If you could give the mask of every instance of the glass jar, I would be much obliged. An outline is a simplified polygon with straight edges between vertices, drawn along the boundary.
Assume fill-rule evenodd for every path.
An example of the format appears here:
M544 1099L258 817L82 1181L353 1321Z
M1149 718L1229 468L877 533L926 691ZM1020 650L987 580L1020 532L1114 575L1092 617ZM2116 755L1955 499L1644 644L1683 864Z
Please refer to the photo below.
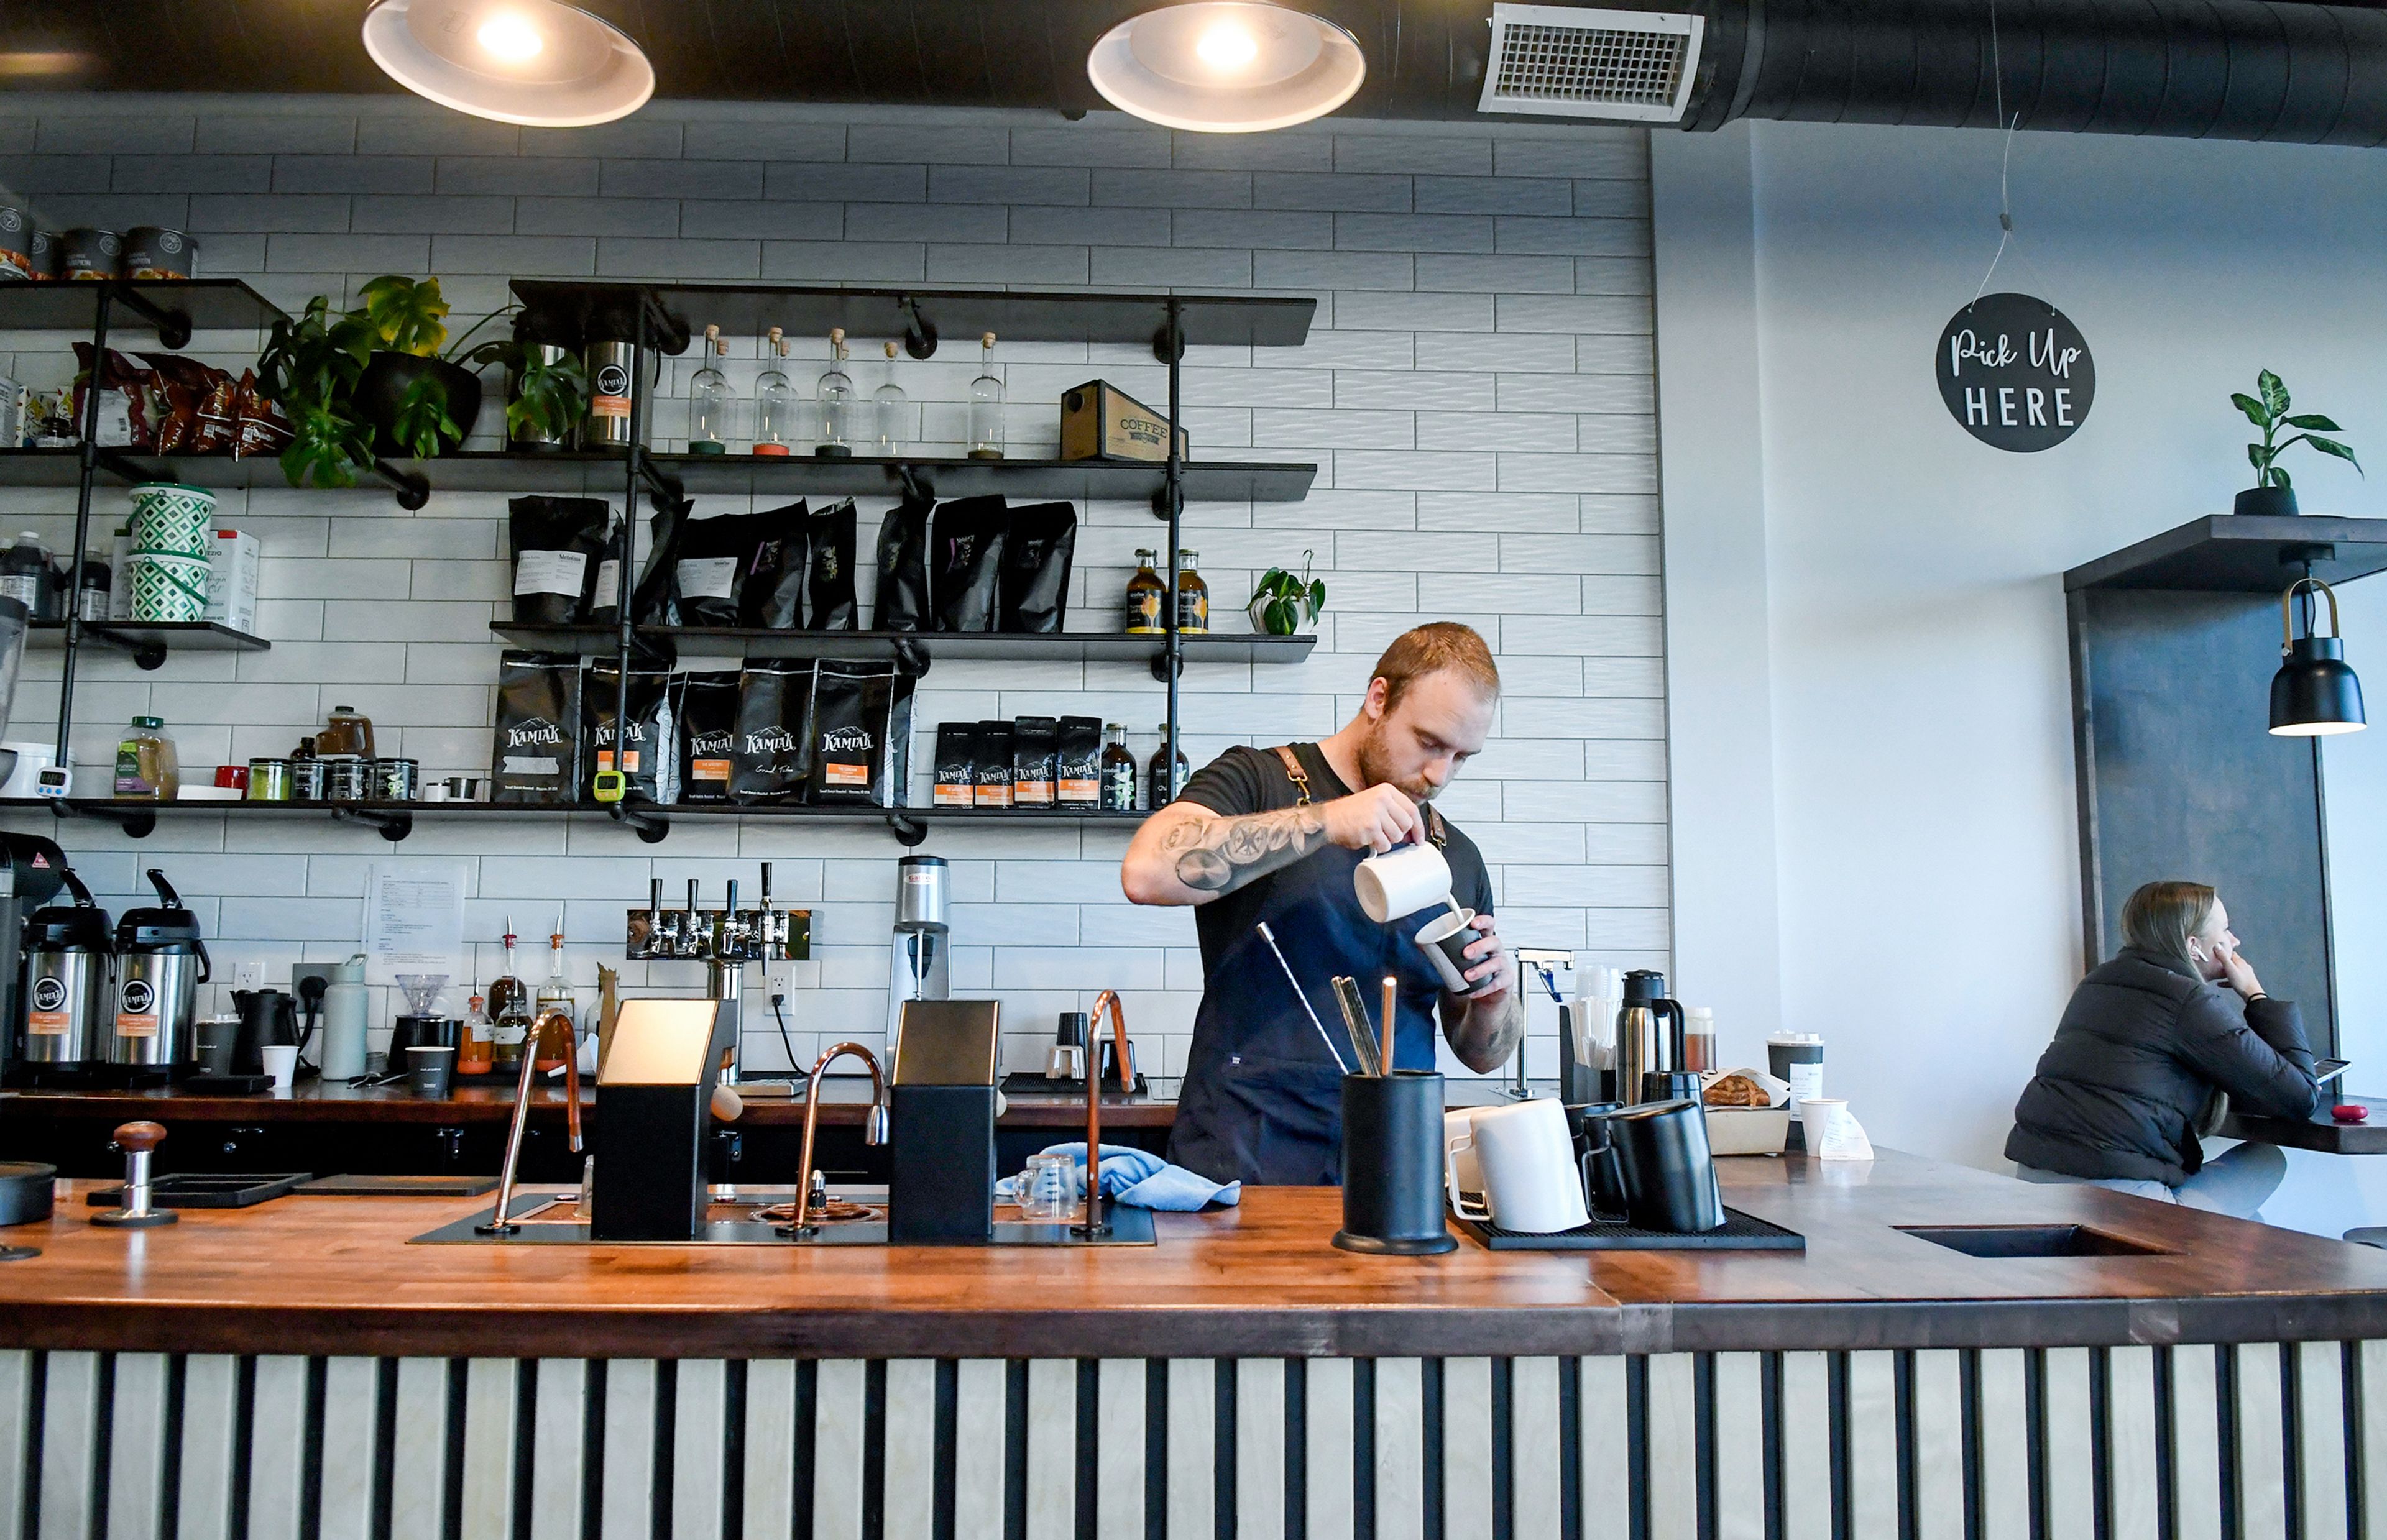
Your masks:
M347 705L337 705L330 714L326 726L315 738L315 753L319 756L349 755L369 759L374 757L373 727L371 720Z
M720 337L718 325L706 326L703 351L705 362L690 380L688 401L689 422L688 448L690 453L725 454L735 430L736 394L715 360L726 354L726 344Z
M1206 633L1209 629L1209 589L1196 570L1198 552L1189 549L1181 549L1178 554L1177 612L1179 632L1188 634Z
M879 456L892 458L900 455L908 437L909 403L907 394L893 379L898 345L891 340L884 344L889 377L874 393L874 452Z
M829 333L833 359L828 369L820 376L818 386L817 429L814 455L823 458L844 458L852 456L855 395L852 381L842 366L847 356L844 329L837 327Z
M485 997L477 994L470 996L468 1012L461 1026L459 1056L456 1070L459 1075L475 1077L489 1075L494 1068L493 1026L485 1009Z
M992 332L981 335L981 373L971 382L968 410L969 459L998 460L1004 458L1004 385L994 372L991 353L996 339Z
M756 382L757 424L751 452L763 457L793 455L802 437L802 396L787 374L773 361ZM781 360L788 356L788 346L780 328L771 327L766 345L766 360Z
M1165 629L1163 609L1166 586L1156 570L1159 553L1151 549L1139 549L1135 554L1140 566L1126 587L1125 632L1130 635L1161 634Z
M132 719L129 729L118 745L113 796L121 800L173 801L179 795L179 764L174 741L165 733L162 718L142 714Z

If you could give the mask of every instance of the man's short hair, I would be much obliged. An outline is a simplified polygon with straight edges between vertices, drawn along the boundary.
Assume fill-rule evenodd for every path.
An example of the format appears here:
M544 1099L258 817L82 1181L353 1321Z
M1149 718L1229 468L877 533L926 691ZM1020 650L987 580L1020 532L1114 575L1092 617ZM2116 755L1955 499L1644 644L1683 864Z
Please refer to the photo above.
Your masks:
M1456 670L1484 697L1497 697L1501 685L1493 655L1481 636L1468 625L1453 622L1435 622L1415 627L1396 638L1379 658L1370 677L1387 681L1385 710L1391 711L1413 681L1445 670Z

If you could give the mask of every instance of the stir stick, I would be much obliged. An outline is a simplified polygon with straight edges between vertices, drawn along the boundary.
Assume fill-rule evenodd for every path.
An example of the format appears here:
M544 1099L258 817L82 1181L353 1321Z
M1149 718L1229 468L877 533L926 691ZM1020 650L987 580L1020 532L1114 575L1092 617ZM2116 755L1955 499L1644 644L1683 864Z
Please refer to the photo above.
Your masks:
M1256 928L1275 955L1293 991L1341 1072L1347 1075L1350 1070L1300 986L1268 924L1261 921Z
M1397 980L1396 976L1386 975L1382 981L1382 1014L1380 1029L1382 1041L1380 1055L1381 1073L1388 1075L1395 1071L1396 1024Z

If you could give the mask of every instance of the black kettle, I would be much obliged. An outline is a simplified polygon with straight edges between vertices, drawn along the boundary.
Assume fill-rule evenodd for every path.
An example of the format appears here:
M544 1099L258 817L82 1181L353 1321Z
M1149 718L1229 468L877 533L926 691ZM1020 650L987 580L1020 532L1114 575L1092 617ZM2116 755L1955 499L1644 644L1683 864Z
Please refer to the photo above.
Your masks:
M235 1039L232 1067L233 1074L255 1075L263 1073L262 1047L298 1044L295 1001L288 993L272 988L254 991L232 991L232 998L240 1016L240 1027Z

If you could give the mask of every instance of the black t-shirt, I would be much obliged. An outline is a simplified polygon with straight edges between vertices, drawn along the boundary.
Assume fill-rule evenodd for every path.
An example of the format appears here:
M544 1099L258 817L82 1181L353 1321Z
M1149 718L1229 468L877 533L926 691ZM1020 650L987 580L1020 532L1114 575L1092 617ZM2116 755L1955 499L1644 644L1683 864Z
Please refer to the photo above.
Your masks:
M1275 751L1237 745L1192 776L1179 797L1229 817L1280 811L1296 805L1300 793ZM1230 942L1248 934L1264 910L1267 890L1279 874L1271 873L1195 909L1195 924L1206 972L1216 966ZM1481 914L1493 914L1493 896L1488 873L1476 845L1446 817L1444 852L1453 874L1453 893L1459 903ZM1291 745L1309 780L1313 805L1352 794L1313 742Z

